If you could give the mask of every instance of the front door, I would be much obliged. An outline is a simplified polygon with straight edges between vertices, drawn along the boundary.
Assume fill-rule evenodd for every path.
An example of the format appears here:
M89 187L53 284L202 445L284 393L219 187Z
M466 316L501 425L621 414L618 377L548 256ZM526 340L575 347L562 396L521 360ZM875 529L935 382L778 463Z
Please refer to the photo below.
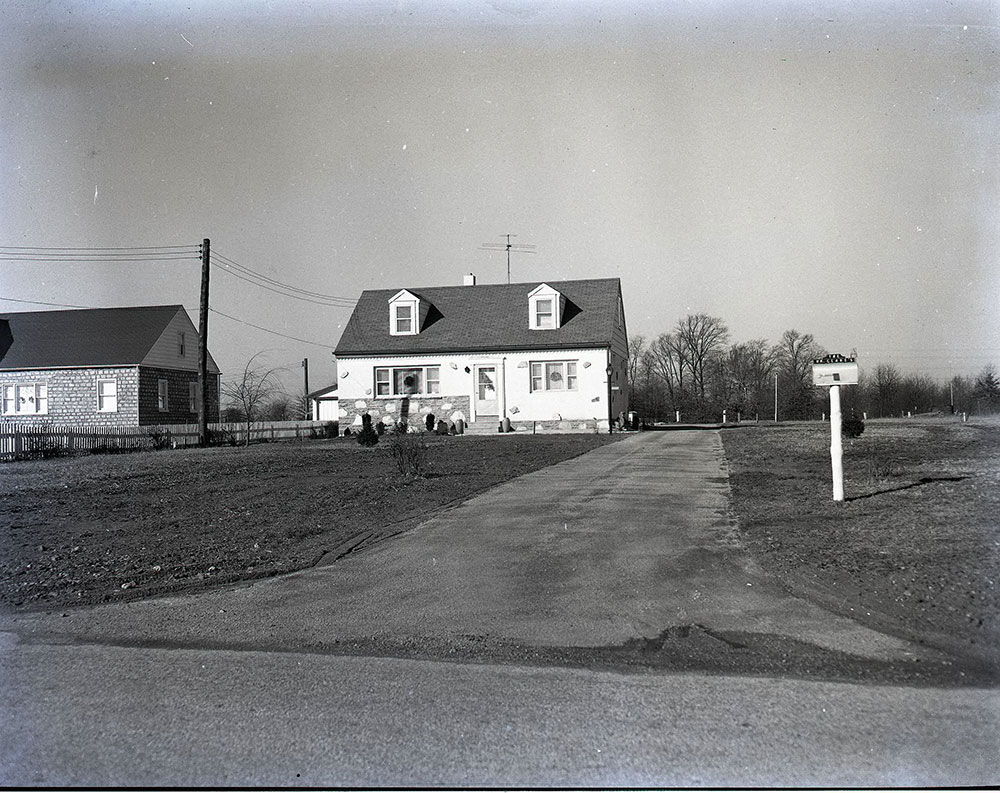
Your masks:
M476 366L476 393L475 408L477 417L482 416L499 416L497 388L496 366Z

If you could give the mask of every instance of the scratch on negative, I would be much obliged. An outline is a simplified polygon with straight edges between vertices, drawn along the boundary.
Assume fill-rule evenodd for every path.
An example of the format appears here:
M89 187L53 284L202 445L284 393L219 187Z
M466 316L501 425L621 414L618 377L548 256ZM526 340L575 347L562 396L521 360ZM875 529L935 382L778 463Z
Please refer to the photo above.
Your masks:
M193 48L194 46L183 34L179 34L183 40L187 43Z

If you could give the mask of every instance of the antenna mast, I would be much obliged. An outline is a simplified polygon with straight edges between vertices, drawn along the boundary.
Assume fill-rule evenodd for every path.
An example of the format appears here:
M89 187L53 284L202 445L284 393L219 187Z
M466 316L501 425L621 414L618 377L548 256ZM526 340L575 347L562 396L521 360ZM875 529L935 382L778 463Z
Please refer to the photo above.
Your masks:
M516 253L535 253L535 245L511 243L511 238L518 236L515 234L503 234L499 236L507 241L504 243L483 243L480 249L491 251L506 251L507 255L507 283L510 284L510 255L512 251Z

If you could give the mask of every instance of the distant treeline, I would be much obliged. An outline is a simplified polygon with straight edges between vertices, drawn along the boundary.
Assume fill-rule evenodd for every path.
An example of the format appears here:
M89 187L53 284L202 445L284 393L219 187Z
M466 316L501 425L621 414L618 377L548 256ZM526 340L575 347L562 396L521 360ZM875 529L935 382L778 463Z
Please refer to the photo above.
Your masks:
M776 345L762 339L730 344L730 331L720 318L695 313L679 320L673 329L650 340L640 334L629 338L629 407L648 420L673 420L679 411L682 421L718 421L725 410L730 420L774 419L776 383L778 420L817 419L829 409L826 390L812 386L811 361L828 353L812 336L793 329L785 331ZM1000 413L1000 379L993 364L985 366L976 376L956 376L943 385L926 375L904 375L891 363L876 363L871 369L862 365L859 385L843 389L842 400L845 414L877 418L935 411L978 413Z

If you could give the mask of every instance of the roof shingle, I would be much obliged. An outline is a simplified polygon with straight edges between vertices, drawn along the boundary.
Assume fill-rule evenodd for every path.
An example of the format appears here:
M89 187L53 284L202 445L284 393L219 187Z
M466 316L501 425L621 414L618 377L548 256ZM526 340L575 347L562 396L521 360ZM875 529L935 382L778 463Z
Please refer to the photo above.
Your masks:
M566 297L562 325L558 329L539 331L528 328L528 294L542 282L417 288L407 290L430 304L430 310L418 335L394 336L389 333L389 301L400 289L365 290L361 296L336 348L336 356L532 349L549 349L610 346L620 291L619 278L562 281L544 281Z
M52 311L24 312L0 314L0 319L8 323L12 339L9 349L0 358L0 369L14 369L138 365L142 361L170 322L183 307L178 305Z

